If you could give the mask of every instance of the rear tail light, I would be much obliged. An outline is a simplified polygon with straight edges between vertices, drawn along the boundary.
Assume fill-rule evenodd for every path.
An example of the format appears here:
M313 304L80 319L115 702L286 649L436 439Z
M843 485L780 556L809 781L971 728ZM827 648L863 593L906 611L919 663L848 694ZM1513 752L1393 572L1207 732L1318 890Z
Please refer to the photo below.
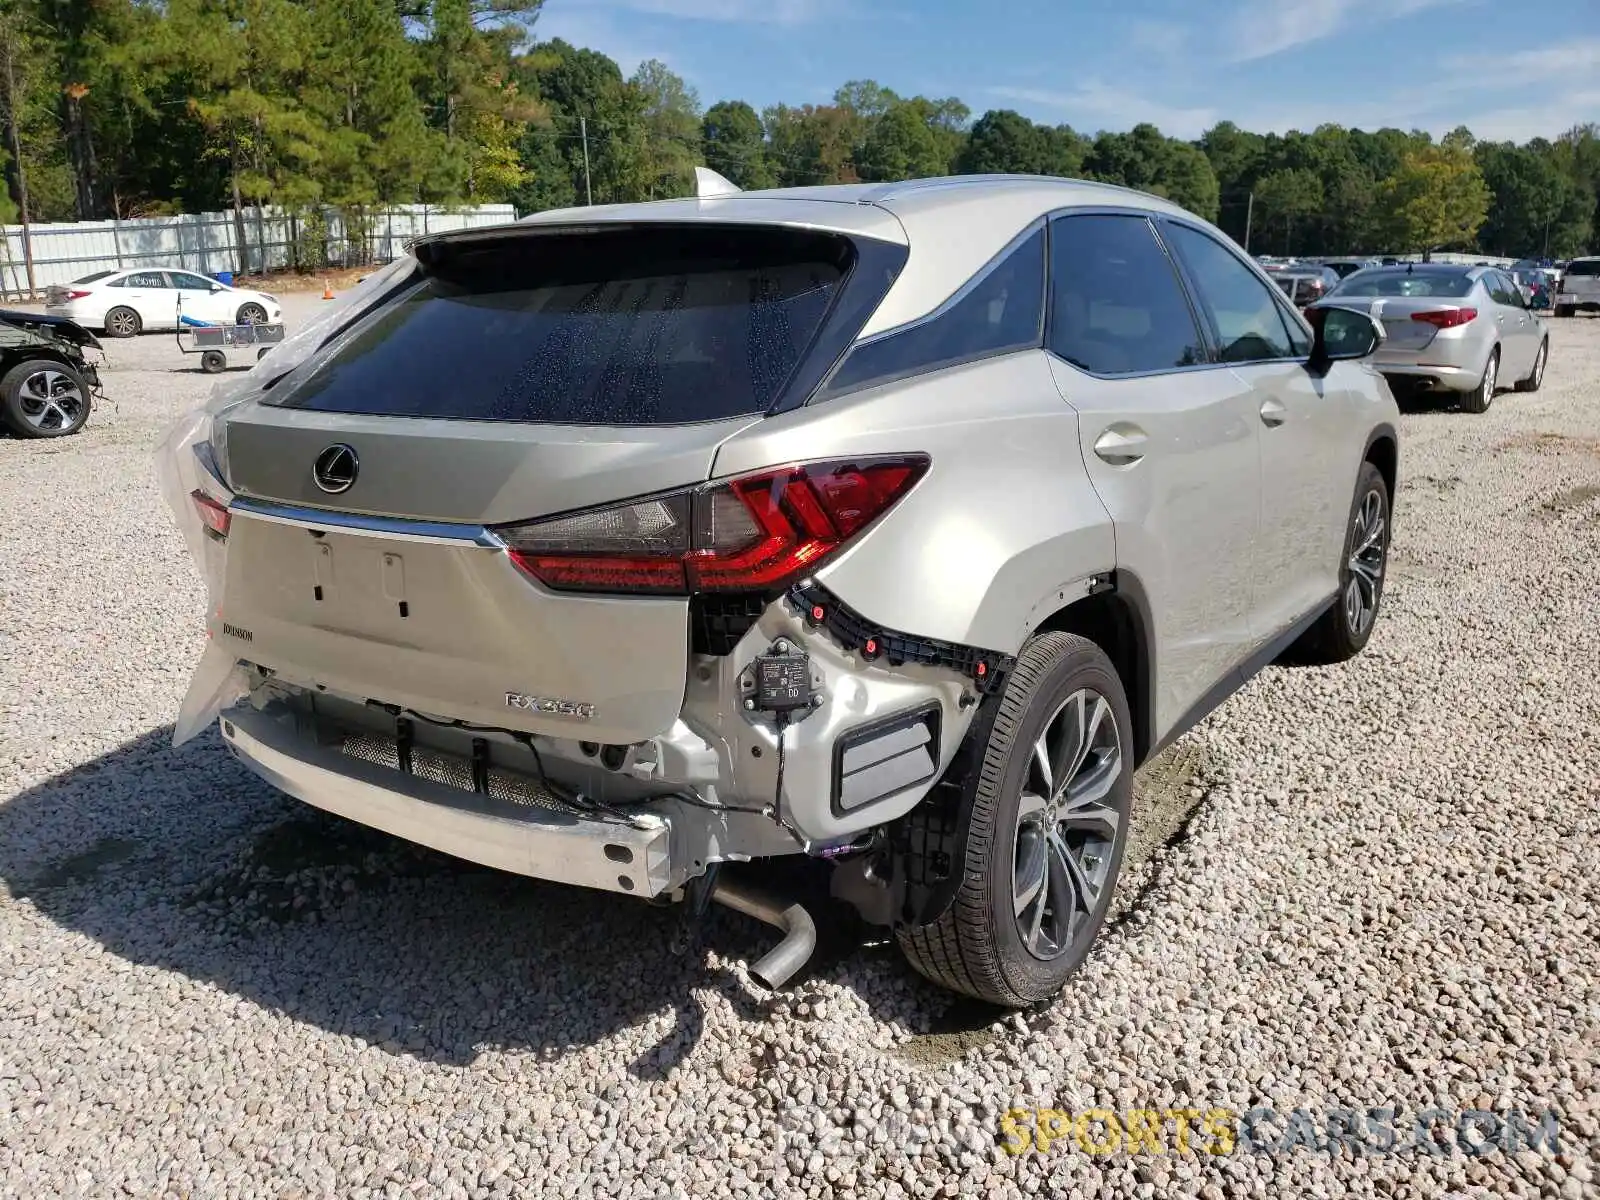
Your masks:
M210 534L220 540L227 537L231 521L230 513L227 507L201 491L197 490L191 493L191 497L200 518Z
M1477 309L1469 307L1451 309L1422 311L1411 314L1411 320L1429 324L1441 329L1449 328L1467 324L1476 318L1478 314Z
M566 591L685 595L699 592L774 591L813 570L901 499L926 471L930 460L922 454L793 465L598 510L495 529L515 564L548 587Z
M63 296L63 301L69 301L84 298L90 296L91 292L87 290L77 289L68 289Z

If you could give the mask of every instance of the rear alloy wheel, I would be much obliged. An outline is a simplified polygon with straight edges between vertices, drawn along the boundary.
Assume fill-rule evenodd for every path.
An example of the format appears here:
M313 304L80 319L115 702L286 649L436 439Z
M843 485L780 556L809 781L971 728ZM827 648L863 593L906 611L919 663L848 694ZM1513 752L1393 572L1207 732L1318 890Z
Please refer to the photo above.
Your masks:
M1492 350L1478 387L1462 396L1461 407L1467 413L1480 414L1486 412L1492 403L1498 380L1497 376L1500 357L1499 347Z
M104 320L104 331L110 337L123 338L135 336L141 331L142 322L138 314L133 309L125 307L115 307L108 311Z
M1515 391L1523 393L1537 392L1542 384L1542 379L1546 369L1548 354L1548 340L1544 340L1541 344L1529 375L1515 384Z
M266 324L267 314L265 308L258 303L250 302L241 305L236 315L236 323L242 325Z
M1390 530L1390 494L1382 474L1372 462L1362 462L1344 545L1337 600L1296 644L1290 656L1297 661L1315 664L1333 664L1349 660L1366 647L1379 614L1386 572Z
M972 788L972 813L959 889L951 905L933 924L900 931L898 940L913 967L941 986L1002 1006L1021 1007L1052 998L1085 959L1104 920L1120 868L1130 820L1134 763L1130 716L1121 681L1103 650L1085 638L1050 632L1027 644L1007 681Z
M23 438L48 438L66 436L78 432L87 420L91 407L89 388L77 371L62 363L50 360L30 360L13 367L0 381L0 414L10 431Z

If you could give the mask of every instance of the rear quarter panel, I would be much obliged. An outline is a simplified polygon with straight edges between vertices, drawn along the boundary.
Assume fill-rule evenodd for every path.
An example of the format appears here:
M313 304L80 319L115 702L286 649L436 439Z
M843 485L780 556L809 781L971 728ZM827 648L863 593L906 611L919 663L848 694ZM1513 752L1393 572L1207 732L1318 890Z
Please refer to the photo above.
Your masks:
M821 582L865 618L888 629L1014 654L1043 619L1083 592L1083 580L1115 567L1115 547L1109 517L1088 481L1080 453L1077 415L1058 395L1043 351L1026 351L835 399L761 422L730 438L719 451L714 472L723 477L786 462L897 452L926 452L933 459L928 473L909 495L816 576Z

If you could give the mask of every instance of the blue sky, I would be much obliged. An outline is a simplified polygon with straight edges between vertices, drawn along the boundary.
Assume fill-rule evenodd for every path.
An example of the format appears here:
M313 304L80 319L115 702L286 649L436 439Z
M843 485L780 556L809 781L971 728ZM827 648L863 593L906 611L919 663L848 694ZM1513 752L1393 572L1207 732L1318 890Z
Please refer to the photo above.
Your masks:
M1522 140L1535 135L1553 136L1581 121L1600 121L1600 0L1011 0L547 0L535 32L602 50L629 72L644 58L661 58L697 90L703 104L738 97L753 103L825 103L844 80L870 77L904 95L959 96L978 114L988 108L1012 107L1033 118L1090 132L1152 121L1169 134L1192 138L1220 118L1257 130L1310 129L1325 121L1374 129L1385 124L1442 133L1464 122L1481 138Z

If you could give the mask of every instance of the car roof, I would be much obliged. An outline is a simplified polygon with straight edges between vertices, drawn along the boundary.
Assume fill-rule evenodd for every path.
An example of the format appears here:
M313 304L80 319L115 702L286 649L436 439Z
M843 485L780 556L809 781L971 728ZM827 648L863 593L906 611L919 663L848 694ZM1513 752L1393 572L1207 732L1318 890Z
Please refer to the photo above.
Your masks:
M996 174L944 177L885 183L859 183L757 190L716 196L550 210L525 217L511 228L531 225L584 227L616 222L700 221L789 225L881 239L913 247L903 270L860 334L864 337L911 322L937 309L1035 221L1063 208L1108 207L1195 218L1177 205L1159 197L1110 184L1046 176ZM467 231L464 236L505 233L502 225ZM450 240L464 235L447 233L426 240Z

